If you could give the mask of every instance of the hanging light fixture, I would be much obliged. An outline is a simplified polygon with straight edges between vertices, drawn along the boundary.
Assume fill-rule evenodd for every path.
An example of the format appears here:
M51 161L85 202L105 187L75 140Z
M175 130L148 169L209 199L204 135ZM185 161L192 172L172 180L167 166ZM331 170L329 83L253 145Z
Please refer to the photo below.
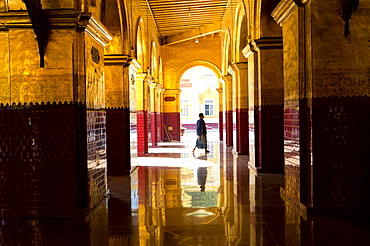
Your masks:
M196 45L197 44L200 42L198 38L196 38L195 41Z

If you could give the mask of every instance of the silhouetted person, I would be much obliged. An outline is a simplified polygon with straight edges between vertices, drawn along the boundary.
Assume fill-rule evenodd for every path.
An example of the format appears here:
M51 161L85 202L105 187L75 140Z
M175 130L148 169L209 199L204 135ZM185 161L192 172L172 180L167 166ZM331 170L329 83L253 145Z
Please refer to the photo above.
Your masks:
M207 149L207 134L206 125L204 119L204 115L203 113L199 113L199 120L197 121L196 130L197 138L195 147L193 149L193 153L197 147L201 149L205 149L205 153L209 153L209 151Z

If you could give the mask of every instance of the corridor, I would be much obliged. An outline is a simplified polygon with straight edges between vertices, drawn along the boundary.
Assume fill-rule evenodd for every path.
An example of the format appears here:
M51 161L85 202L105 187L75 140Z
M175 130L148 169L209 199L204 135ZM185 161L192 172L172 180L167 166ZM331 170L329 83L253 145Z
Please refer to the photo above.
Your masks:
M196 149L194 156L191 152L194 142L194 131L189 131L182 138L181 142L163 142L154 148L150 148L148 157L140 157L137 166L129 176L108 176L109 196L101 203L85 218L3 218L1 222L0 235L0 246L68 245L125 246L153 246L192 245L196 246L241 245L370 245L370 226L368 218L348 219L344 217L310 216L303 218L298 210L280 198L280 189L283 185L283 174L262 174L248 168L246 156L236 158L230 148L225 148L222 142L217 141L217 131L209 131L208 144L211 152L205 156L203 150ZM203 192L201 185L205 186Z

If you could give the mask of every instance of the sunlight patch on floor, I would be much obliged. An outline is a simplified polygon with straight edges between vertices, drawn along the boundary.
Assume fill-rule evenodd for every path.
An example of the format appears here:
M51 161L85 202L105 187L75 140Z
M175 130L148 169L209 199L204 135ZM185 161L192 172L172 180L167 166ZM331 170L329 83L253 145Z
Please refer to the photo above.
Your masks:
M192 149L190 148L152 148L147 151L150 153L191 153L192 151Z
M215 165L213 162L208 161L199 159L187 158L183 159L175 158L170 158L150 157L138 157L138 166L152 166L173 167L185 167L192 168L203 167L207 167Z

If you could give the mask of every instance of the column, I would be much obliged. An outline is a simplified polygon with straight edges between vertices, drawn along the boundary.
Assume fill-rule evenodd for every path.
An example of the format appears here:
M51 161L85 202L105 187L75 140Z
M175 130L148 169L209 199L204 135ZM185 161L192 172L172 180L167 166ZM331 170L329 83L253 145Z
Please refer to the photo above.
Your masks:
M149 104L148 100L150 91L149 90L149 84L151 81L150 75L145 73L141 73L136 75L136 101L137 123L137 134L138 152L138 156L145 156L148 152L149 133L148 128L148 120L149 122L148 114Z
M224 104L224 117L223 117L225 121L224 126L225 126L224 130L226 142L226 146L232 146L233 144L233 127L232 106L232 75L228 74L230 75L223 76L224 86L223 100Z
M166 89L164 92L164 111L163 115L164 133L164 139L167 141L177 140L180 141L180 96L181 90L170 89Z
M219 137L220 141L223 141L224 122L223 117L224 112L223 101L223 91L222 87L216 89L219 94ZM220 83L222 86L221 82Z
M131 171L131 161L135 167L137 151L137 145L136 138L131 139L130 135L132 131L136 131L136 122L130 122L132 121L130 104L135 105L136 96L130 95L137 90L132 91L131 87L135 86L135 80L136 72L140 66L136 60L127 56L111 55L106 55L104 60L105 64L105 79L106 85L105 89L106 99L107 127L107 169L108 175L115 176L122 175ZM136 110L133 106L135 116L136 118ZM130 148L135 145L134 149ZM131 129L134 125L135 129Z
M151 122L150 126L152 146L156 146L160 138L160 133L159 135L160 129L162 126L158 124L160 124L159 115L160 117L158 109L160 109L159 92L158 93L160 86L158 83L152 82L150 85L150 103L151 111L150 118L151 118L150 122Z
M24 11L14 11L11 16L3 15L1 20L0 41L1 46L0 59L2 66L0 74L0 129L2 154L0 158L3 183L0 188L2 217L78 217L85 216L107 196L106 175L106 126L104 68L104 46L112 39L104 25L90 15L73 10L53 11L52 23L42 23L49 27L50 34L53 38L49 40L43 63L38 50L37 42L30 18ZM48 15L46 21L51 20ZM20 26L16 23L25 23Z
M234 136L234 149L238 154L245 155L249 153L248 149L249 145L249 140L248 117L248 63L244 62L233 64L234 76L236 77L234 81L233 90L235 100L233 101L234 107L234 123L236 130L234 128L234 133L236 133Z
M363 174L369 172L368 161L369 157L368 150L370 133L368 129L368 123L370 108L369 93L367 87L369 77L368 72L370 50L362 49L368 42L365 37L369 27L361 24L367 22L370 18L365 12L366 5L359 5L358 10L352 14L352 20L338 18L338 14L333 12L333 5L338 2L334 0L324 1L291 1L285 0L280 2L272 14L274 18L283 28L284 50L284 101L285 171L285 184L283 195L300 206L314 213L339 214L368 214L367 208L370 204L369 196L363 194L370 194L370 180ZM342 6L344 11L352 6ZM331 50L336 50L336 52L327 52ZM320 19L315 18L320 14Z
M260 156L261 162L259 168L259 172L278 173L284 173L284 128L283 124L284 112L284 88L283 65L283 44L281 38L268 37L264 37L257 40L255 40L255 49L257 50L259 59L259 76L260 78L259 89L261 97L260 100L260 123L260 147L261 151Z

